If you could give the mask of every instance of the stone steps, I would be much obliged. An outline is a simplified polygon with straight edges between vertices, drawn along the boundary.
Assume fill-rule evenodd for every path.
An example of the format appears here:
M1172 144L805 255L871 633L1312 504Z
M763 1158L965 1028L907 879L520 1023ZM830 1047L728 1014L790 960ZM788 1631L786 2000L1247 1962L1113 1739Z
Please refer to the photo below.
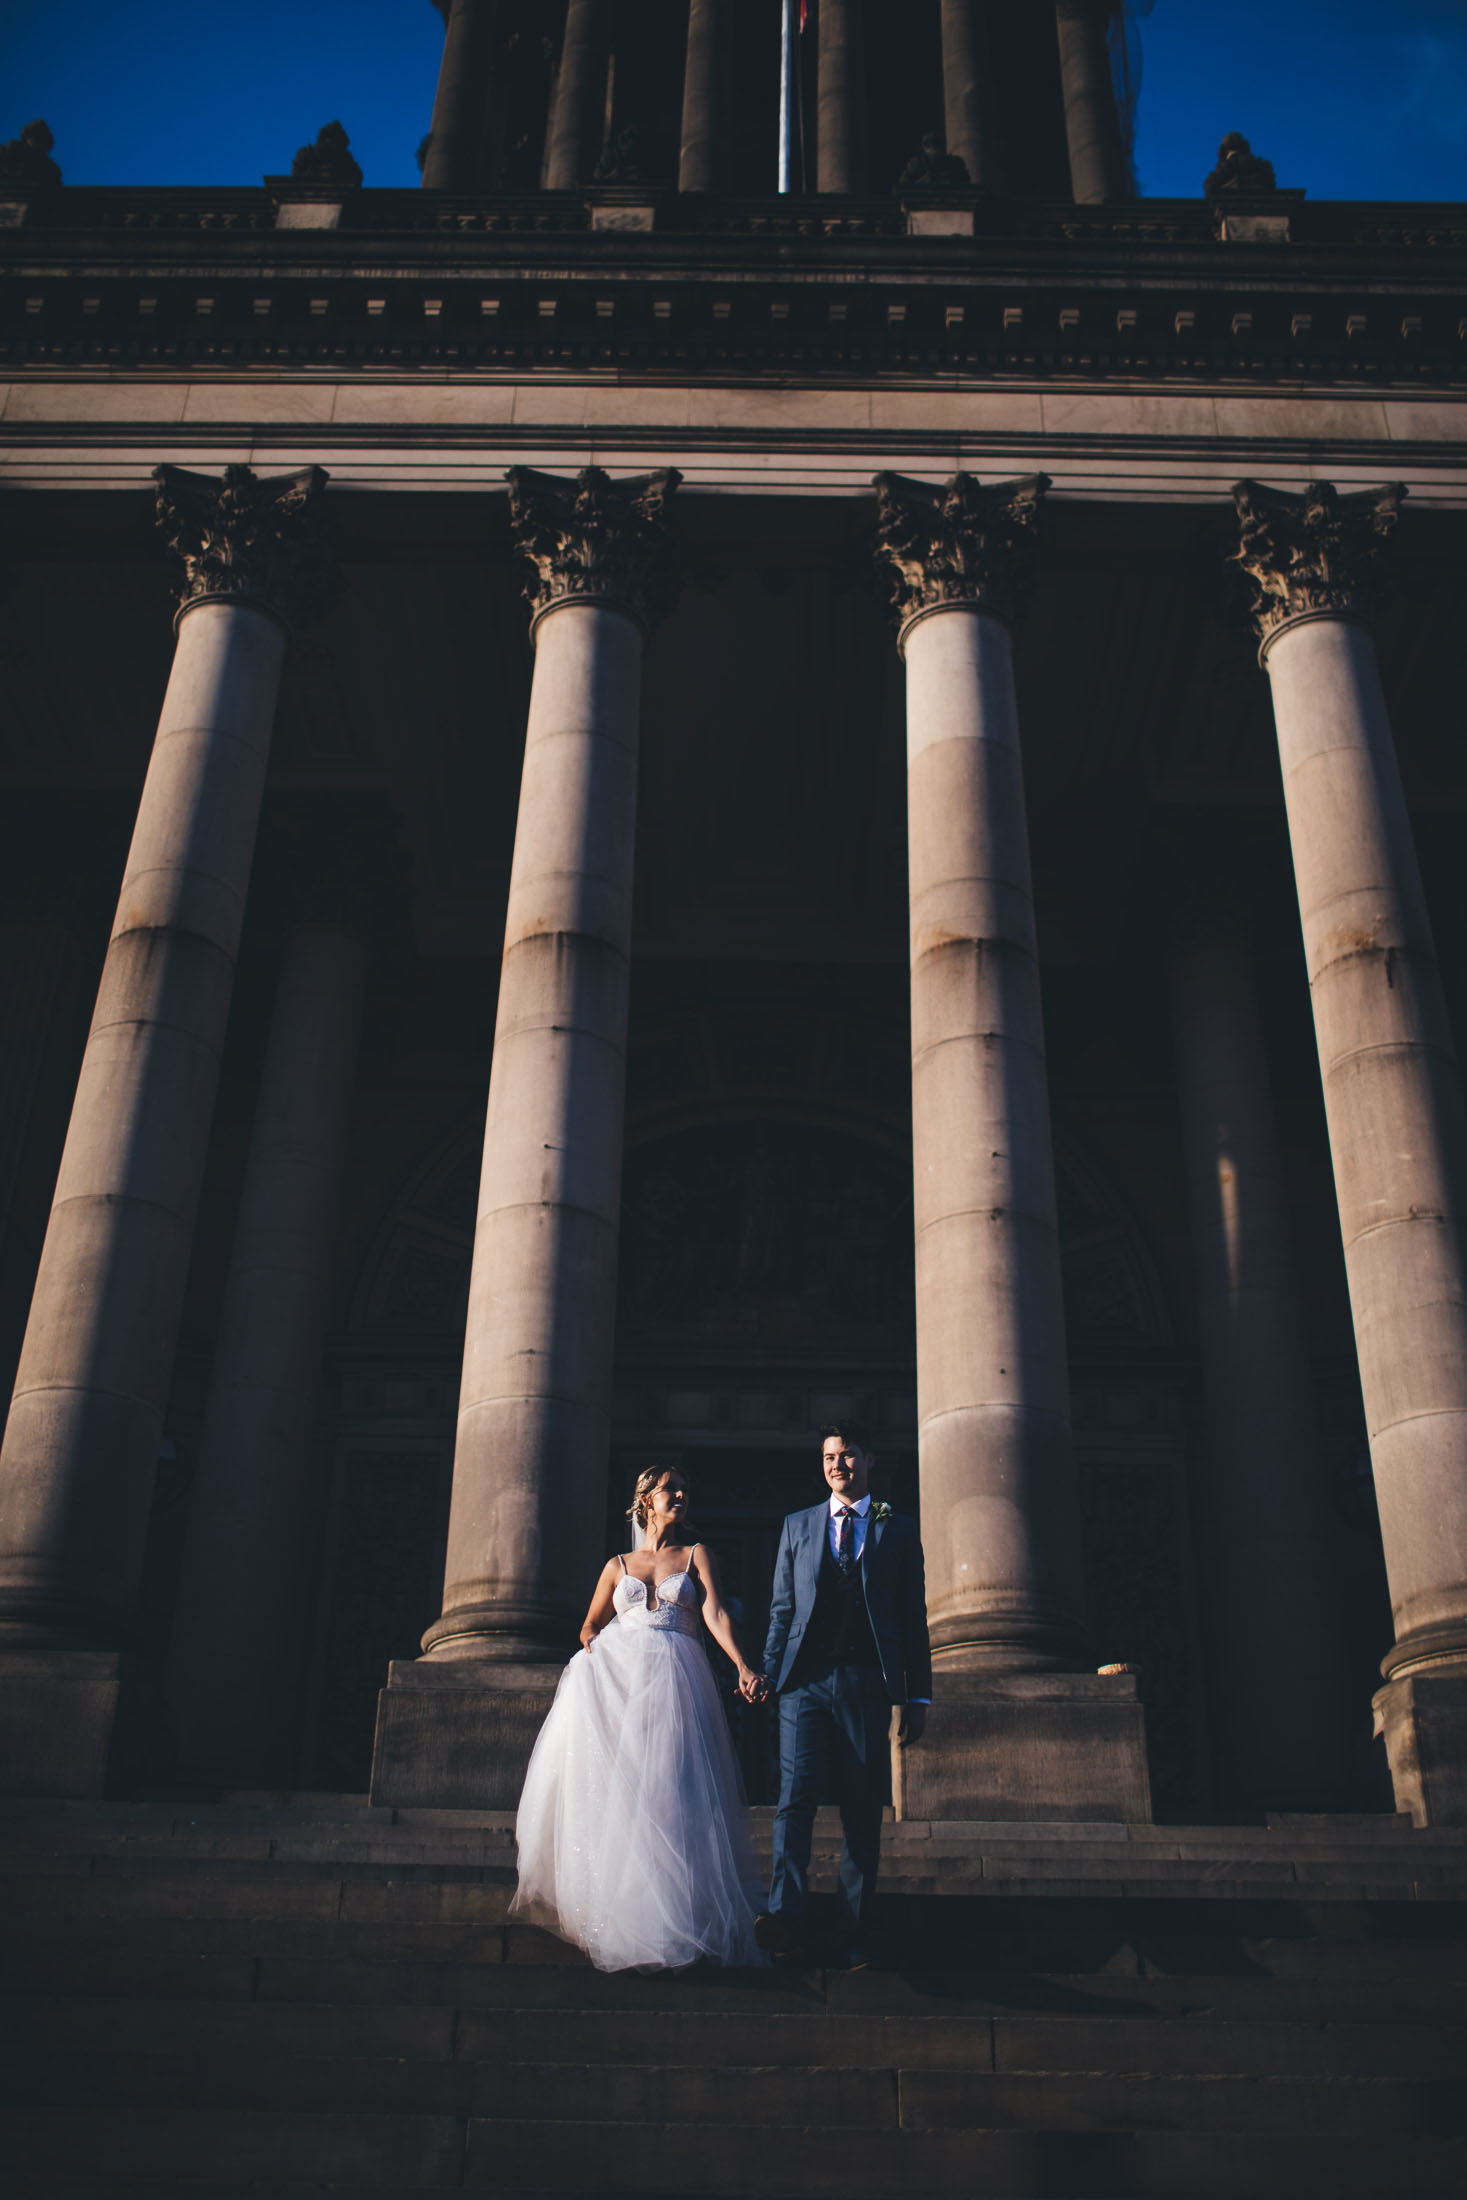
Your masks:
M8 2137L22 2159L47 2161L46 2183L12 2186L19 2200L119 2200L119 2196L164 2193L177 2200L400 2200L467 2191L493 2192L497 2200L531 2200L549 2194L705 2195L717 2200L883 2200L916 2192L940 2200L1236 2200L1239 2192L1307 2200L1384 2200L1461 2192L1467 2161L1460 2138L1420 2132L1357 2133L972 2128L770 2127L765 2123L609 2123L569 2119L178 2111L99 2111L84 2121L65 2111L30 2109L15 2117ZM228 2165L199 2176L201 2159Z
M1462 1837L1423 1838L1398 1822L1235 1828L890 1827L882 1904L887 1966L855 1974L811 1970L605 1977L550 1935L504 1921L513 1881L509 1822L462 1813L373 1814L353 1805L233 1800L221 1806L22 1807L0 1818L7 1938L0 1960L0 2145L11 2200L288 2200L620 2192L760 2200L1028 2195L1391 2195L1458 2192L1467 2182L1467 1878ZM839 1838L832 1813L818 1828L828 1882Z

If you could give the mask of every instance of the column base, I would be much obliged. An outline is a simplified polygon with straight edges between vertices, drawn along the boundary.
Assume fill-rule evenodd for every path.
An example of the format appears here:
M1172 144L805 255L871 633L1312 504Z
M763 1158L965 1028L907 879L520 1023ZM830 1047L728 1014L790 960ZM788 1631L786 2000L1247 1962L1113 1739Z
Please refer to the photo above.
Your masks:
M1422 1670L1390 1680L1373 1698L1376 1735L1384 1738L1397 1809L1408 1814L1416 1826L1467 1826L1467 1670L1458 1667Z
M1143 1707L1136 1676L1070 1673L990 1675L938 1672L924 1739L906 1750L893 1744L893 1797L897 1819L931 1820L1151 1822L1152 1814Z
M391 1662L386 1687L380 1692L369 1797L374 1806L512 1811L517 1807L531 1750L554 1696L563 1667L549 1664L502 1664L467 1658Z
M129 1764L140 1757L146 1739L141 1728L155 1725L159 1706L142 1684L136 1660L117 1650L0 1649L0 1794L71 1799L99 1797L125 1779Z

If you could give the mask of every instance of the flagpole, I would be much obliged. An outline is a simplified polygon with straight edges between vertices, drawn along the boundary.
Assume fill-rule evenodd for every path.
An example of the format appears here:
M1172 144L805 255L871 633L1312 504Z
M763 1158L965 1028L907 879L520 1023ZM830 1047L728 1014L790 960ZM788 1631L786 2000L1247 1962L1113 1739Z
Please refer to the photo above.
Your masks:
M795 57L797 36L796 15L799 0L781 0L781 49L778 164L778 193L787 194L791 191L792 149L793 145Z

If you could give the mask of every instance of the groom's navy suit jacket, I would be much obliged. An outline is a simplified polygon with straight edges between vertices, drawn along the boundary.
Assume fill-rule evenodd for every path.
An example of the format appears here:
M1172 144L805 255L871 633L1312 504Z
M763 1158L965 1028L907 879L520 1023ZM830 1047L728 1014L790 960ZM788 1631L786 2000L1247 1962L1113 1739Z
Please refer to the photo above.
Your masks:
M893 1703L931 1696L931 1663L926 1614L923 1558L916 1523L894 1514L881 1522L869 1517L859 1569L888 1695ZM777 1691L788 1685L814 1609L830 1516L828 1500L785 1519L778 1550L764 1663L765 1676Z

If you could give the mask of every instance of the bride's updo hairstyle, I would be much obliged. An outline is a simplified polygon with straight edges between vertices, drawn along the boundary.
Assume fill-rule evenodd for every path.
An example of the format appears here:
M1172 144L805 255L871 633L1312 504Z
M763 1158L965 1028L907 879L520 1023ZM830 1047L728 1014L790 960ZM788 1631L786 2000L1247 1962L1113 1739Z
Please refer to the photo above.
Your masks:
M667 1476L674 1474L691 1500L691 1487L686 1476L679 1469L654 1465L646 1468L638 1475L634 1488L633 1501L626 1514L639 1530L645 1530L650 1514L650 1496Z

